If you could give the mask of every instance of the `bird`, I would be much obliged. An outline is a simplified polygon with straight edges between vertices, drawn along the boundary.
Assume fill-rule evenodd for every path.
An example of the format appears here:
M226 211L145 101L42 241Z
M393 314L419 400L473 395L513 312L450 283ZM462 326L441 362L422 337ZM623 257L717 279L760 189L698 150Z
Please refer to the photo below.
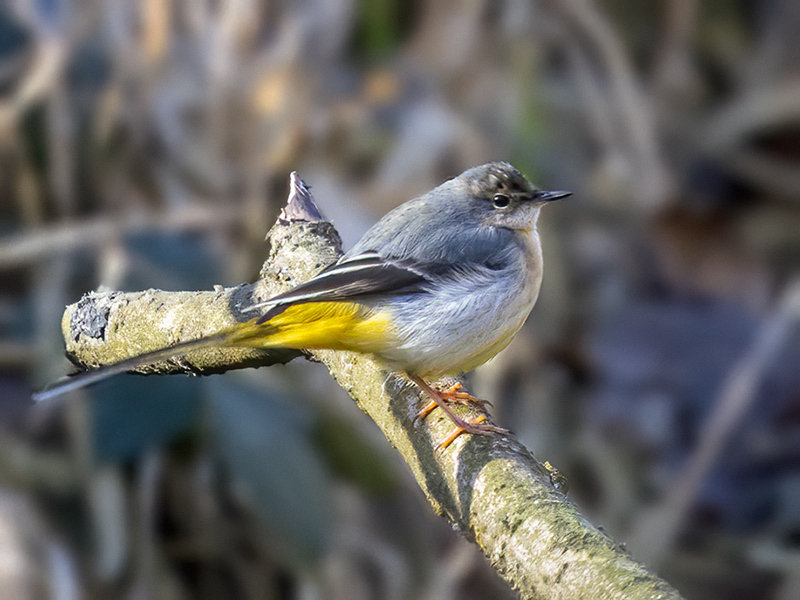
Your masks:
M569 196L570 192L540 190L509 162L491 162L470 169L388 212L339 260L292 289L244 309L257 315L222 331L75 375L33 395L40 402L116 374L208 346L347 350L372 355L390 370L402 373L432 399L416 416L417 421L439 406L456 427L441 446L445 447L460 435L506 432L480 416L473 420L460 418L448 404L452 402L480 402L456 386L442 390L428 382L471 371L503 350L520 330L536 303L543 277L543 259L537 224L541 208L547 203Z

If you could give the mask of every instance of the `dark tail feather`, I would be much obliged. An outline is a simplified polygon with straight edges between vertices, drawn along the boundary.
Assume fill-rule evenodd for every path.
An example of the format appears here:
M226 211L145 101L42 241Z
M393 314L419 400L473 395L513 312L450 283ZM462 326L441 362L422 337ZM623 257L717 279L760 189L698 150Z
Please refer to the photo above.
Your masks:
M225 331L139 355L108 365L62 378L31 396L36 403L49 401L63 394L79 389L121 373L174 357L184 355L191 351L206 347L214 346L231 345L231 331Z

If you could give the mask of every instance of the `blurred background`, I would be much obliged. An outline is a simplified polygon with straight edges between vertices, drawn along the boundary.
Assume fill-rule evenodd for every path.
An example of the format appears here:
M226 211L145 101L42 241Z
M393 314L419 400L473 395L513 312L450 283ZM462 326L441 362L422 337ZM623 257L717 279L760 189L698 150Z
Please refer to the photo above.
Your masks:
M570 496L588 515L691 599L792 599L800 597L800 10L796 0L498 0L141 0L3 0L0 10L0 596L4 598L259 598L294 599L514 598L478 551L433 514L396 453L320 367L306 362L205 378L121 376L54 406L31 408L30 391L68 371L59 324L64 306L94 288L200 290L254 279L266 254L264 236L286 198L289 171L297 169L349 246L387 210L478 163L508 159L544 188L573 190L572 199L547 207L541 221L546 267L542 296L527 325L510 348L470 377L471 390L494 402L495 421L514 430L540 460L549 460L570 482Z

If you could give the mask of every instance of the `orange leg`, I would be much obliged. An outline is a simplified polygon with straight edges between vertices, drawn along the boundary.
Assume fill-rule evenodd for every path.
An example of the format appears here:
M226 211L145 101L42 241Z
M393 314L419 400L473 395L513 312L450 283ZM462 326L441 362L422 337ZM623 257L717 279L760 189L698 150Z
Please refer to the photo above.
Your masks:
M437 402L432 400L420 410L416 414L413 419L413 423L423 420L438 406Z
M436 450L444 450L462 434L466 432L462 427L458 426L436 445ZM476 417L472 424L475 425L479 425L484 423L488 416L483 414ZM496 428L497 430L501 430L500 428Z
M506 430L485 422L488 416L482 414L474 420L465 420L455 414L447 403L454 401L464 403L483 403L465 392L461 392L461 384L457 384L443 391L437 390L422 379L414 375L408 374L409 378L431 397L432 401L417 413L414 419L415 422L428 416L437 405L448 417L456 427L444 440L437 445L437 449L445 449L463 433L476 434L501 433L508 433Z
M462 391L463 387L460 382L457 382L450 387L444 390L441 390L441 396L452 402L469 405L470 404L474 404L483 407L487 405L491 405L490 401L477 398L466 392Z
M446 401L461 404L476 404L480 406L491 405L489 401L476 398L467 392L461 391L464 388L460 382L458 382L443 390L437 390L440 398ZM436 400L432 400L416 414L413 420L415 422L423 420L439 405Z
M469 393L461 391L464 388L460 382L457 382L450 387L444 390L441 390L441 395L455 401L459 400L472 401L478 400L469 394Z

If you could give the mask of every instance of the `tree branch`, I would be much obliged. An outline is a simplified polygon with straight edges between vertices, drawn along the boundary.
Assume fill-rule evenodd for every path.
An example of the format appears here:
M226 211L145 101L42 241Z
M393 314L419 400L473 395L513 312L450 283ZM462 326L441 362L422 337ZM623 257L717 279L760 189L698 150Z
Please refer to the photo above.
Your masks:
M312 356L326 365L335 379L374 421L406 461L434 509L478 545L501 575L525 598L679 599L679 593L638 563L615 541L589 523L559 490L553 470L541 464L512 436L461 436L446 451L436 452L435 446L453 427L440 410L418 424L411 421L423 400L415 386L389 372L368 356L345 352L315 351ZM301 181L293 176L293 192L282 216L267 236L272 248L256 283L208 292L166 292L154 289L136 293L92 292L64 311L63 330L70 359L83 366L97 366L205 335L250 317L240 309L303 281L341 255L340 240L334 228L312 211L313 202ZM181 372L208 373L285 361L298 355L295 351L266 351L250 349L212 349L147 367L146 372L161 373Z

